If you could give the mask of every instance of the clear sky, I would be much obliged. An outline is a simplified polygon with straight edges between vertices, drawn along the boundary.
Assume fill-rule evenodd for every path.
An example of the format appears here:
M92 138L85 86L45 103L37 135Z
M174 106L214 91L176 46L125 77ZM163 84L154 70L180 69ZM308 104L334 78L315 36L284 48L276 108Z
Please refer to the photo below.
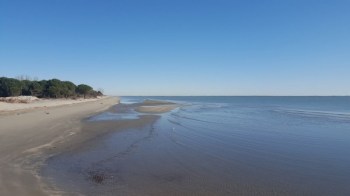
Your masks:
M350 0L170 0L12 0L0 0L0 76L15 77L19 75L28 75L42 79L58 78L64 80L70 80L76 83L87 83L96 88L101 87L107 94L122 95L350 95Z

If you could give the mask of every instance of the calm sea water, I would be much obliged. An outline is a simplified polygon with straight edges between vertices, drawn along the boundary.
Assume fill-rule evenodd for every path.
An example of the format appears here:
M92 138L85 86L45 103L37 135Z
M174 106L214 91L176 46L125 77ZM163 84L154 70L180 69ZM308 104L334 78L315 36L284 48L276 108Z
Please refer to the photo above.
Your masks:
M122 97L122 103L127 104L138 102L148 98L153 99L173 101L183 104L180 108L162 115L160 119L153 124L142 128L109 134L98 140L102 141L80 151L61 154L50 159L43 173L51 178L56 185L69 191L73 194L78 192L89 195L101 194L106 195L350 195L350 97ZM89 181L89 175L94 172L105 176L104 181L100 183ZM109 115L108 120L112 119Z

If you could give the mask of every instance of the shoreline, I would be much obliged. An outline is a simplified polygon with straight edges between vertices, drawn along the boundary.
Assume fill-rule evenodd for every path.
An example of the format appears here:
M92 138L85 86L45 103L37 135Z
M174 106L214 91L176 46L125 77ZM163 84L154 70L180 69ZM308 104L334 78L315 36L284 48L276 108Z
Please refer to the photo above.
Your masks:
M102 136L108 133L146 126L154 122L159 118L159 114L169 111L180 106L176 104L164 103L156 101L134 104L128 105L120 104L120 99L116 97L105 97L105 98L61 105L56 105L48 107L30 108L20 110L0 112L0 121L1 125L0 132L0 194L9 195L56 195L65 194L65 190L60 190L44 176L39 173L48 159L62 153L82 149L98 141L98 137ZM139 112L139 119L119 120L95 121L91 122L86 119L100 113L109 112L124 115L123 110L129 109ZM144 106L148 106L146 110L138 110Z
M106 110L119 103L120 98L114 97L106 97L101 99L74 104L57 105L49 107L34 108L21 110L20 113L11 111L0 115L0 190L1 195L48 195L47 186L38 174L38 171L46 159L56 153L71 141L76 140L80 137L73 137L80 134L83 126L81 121L87 117Z

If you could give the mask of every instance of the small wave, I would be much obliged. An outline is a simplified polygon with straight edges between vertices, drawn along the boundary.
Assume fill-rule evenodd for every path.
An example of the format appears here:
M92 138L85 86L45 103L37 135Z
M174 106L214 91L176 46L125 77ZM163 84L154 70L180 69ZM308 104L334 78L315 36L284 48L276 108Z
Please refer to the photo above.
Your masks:
M325 118L331 120L337 120L346 121L350 121L350 113L340 112L323 111L309 110L290 109L275 109L274 112L283 113L292 115L296 115L304 117L315 118Z
M181 126L181 124L182 123L178 122L168 119L169 122L175 125Z
M217 103L204 104L200 103L193 103L191 104L187 104L180 108L181 111L190 112L196 112L201 111L212 110L221 109L229 107L229 104Z
M183 119L195 121L200 122L207 123L222 124L218 122L204 120L196 118L189 117L184 115L181 115L177 113L173 113L170 115L177 118L181 118Z

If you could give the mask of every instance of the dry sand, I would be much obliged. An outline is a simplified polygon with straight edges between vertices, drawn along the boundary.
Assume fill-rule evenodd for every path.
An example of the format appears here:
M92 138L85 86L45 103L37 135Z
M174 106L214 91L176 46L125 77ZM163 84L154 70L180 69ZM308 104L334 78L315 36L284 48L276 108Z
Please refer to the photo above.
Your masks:
M36 97L26 96L21 96L19 97L12 97L6 98L2 101L0 101L0 114L11 112L24 111L28 111L29 109L33 109L50 107L68 105L87 102L91 102L99 100L105 98L105 97L94 98L90 99L84 99L82 98L74 100L72 99L37 99ZM9 99L14 100L18 100L18 102L22 101L29 102L27 103L8 103L4 101L9 100Z
M119 102L119 99L115 97L108 97L103 99L93 100L87 100L87 102L76 104L72 104L80 101L59 100L45 103L15 104L1 103L2 114L0 114L0 195L47 195L50 193L43 191L47 188L37 173L40 166L46 158L44 154L48 152L53 151L68 140L69 140L82 130L82 119L98 112L105 110Z

